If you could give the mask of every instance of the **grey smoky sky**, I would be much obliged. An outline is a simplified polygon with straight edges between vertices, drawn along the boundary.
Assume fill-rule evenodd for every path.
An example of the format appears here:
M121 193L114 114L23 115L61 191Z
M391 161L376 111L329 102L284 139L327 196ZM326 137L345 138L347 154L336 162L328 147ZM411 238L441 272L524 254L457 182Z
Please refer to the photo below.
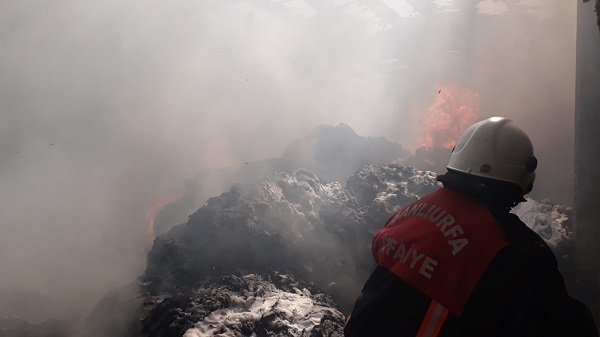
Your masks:
M0 292L24 291L45 293L57 309L47 315L83 315L108 288L131 281L144 270L147 223L145 211L166 194L182 191L184 178L199 178L204 198L225 190L217 172L232 170L246 161L280 156L289 141L303 137L316 125L346 123L362 136L384 136L413 150L421 144L417 136L422 128L413 112L428 107L435 98L437 82L456 83L479 92L481 119L496 115L511 117L531 135L541 165L533 197L572 204L575 67L575 2L558 0L482 1L416 1L412 11L403 0L369 1L234 0L128 1L64 1L0 0L0 274Z

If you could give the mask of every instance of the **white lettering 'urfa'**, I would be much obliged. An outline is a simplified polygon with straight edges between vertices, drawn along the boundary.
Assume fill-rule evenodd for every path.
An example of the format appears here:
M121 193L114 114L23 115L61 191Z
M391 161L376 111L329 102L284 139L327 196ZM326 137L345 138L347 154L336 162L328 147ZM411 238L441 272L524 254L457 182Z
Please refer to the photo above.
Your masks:
M431 279L432 275L438 263L437 261L424 254L417 252L413 245L407 250L405 244L386 236L383 237L384 245L383 250L386 255L390 255L393 253L392 257L396 260L403 264L408 264L409 268L418 270L418 273L428 279Z
M427 203L419 203L406 208L395 216L392 221L396 221L398 219L403 217L416 216L422 217L428 219L430 223L434 223L435 225L446 238L449 245L452 249L452 255L454 256L459 252L469 243L468 239L464 236L464 231L460 225L456 223L454 216L437 205L431 205Z

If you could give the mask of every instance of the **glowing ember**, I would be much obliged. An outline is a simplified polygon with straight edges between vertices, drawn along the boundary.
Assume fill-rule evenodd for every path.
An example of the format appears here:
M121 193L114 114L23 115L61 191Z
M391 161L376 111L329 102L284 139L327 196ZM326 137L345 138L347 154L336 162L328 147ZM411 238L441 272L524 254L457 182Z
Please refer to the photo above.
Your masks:
M160 199L156 201L153 205L146 210L145 215L146 219L148 222L148 229L146 243L146 252L152 247L155 237L154 226L154 219L163 208L169 204L179 199L181 199L184 193L182 192L178 192L176 193L172 193L164 196Z
M448 84L438 84L436 88L436 98L432 105L419 117L424 123L424 134L425 138L423 146L427 148L444 148L448 149L452 148L465 128L475 122L477 115L479 104L479 99L478 95L474 90L461 87L460 84L450 83Z

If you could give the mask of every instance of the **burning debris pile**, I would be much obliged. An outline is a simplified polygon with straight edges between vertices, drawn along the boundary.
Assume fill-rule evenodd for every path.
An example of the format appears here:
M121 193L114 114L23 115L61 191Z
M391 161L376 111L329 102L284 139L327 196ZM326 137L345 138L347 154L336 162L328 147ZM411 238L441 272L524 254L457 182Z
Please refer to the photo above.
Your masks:
M270 275L271 279L288 278L299 282L314 295L322 291L333 299L326 299L329 323L334 331L342 326L338 309L348 312L364 281L374 266L370 253L370 241L373 234L392 212L432 191L438 187L434 174L398 164L385 165L368 165L349 178L345 188L339 183L325 183L311 172L299 169L289 173L279 173L257 184L236 184L228 192L208 200L207 204L190 216L189 222L174 227L167 233L157 238L148 256L147 270L139 280L143 303L153 303L157 301L178 307L172 309L183 317L195 317L198 322L186 321L186 329L197 327L208 329L204 318L223 321L211 323L224 331L239 329L236 324L230 325L231 317L217 313L196 317L190 304L200 293L206 294L206 285L220 282L223 277L249 277L244 275ZM110 307L110 303L125 305L137 297L131 295L121 296L113 293L101 303L89 320L88 335L95 336L117 335L114 329L107 334L102 334L101 327L109 325L106 317L115 316L122 317L123 309ZM145 326L144 317L149 316L147 307L137 311L136 318L123 331L139 331L136 335L149 336L138 324ZM294 295L284 294L286 301L297 300L296 305L303 308L325 304ZM307 325L305 336L320 336L312 325ZM223 301L229 305L219 309L227 309L233 314L229 292ZM302 336L302 332L288 330L290 336ZM248 300L248 296L237 292L235 296ZM273 282L280 290L295 293L279 287L280 283ZM254 321L246 324L265 327ZM250 315L260 322L262 316ZM292 321L299 321L302 317L296 316ZM278 269L277 278L271 273ZM224 336L235 336L232 331ZM168 322L166 317L157 320ZM188 300L181 300L182 293ZM254 302L246 304L254 308ZM295 315L303 315L298 309ZM275 335L277 330L268 330Z
M362 279L373 267L369 252L369 240L383 220L400 207L437 188L434 175L401 165L369 165L348 180L346 189L339 183L325 183L311 172L299 169L291 173L278 173L258 184L236 184L228 192L208 200L206 205L190 216L188 223L177 226L156 241L148 256L148 266L142 282L151 282L155 290L164 291L193 287L206 276L216 277L244 273L264 273L273 270L285 271L314 282L320 288L326 289L334 282L331 293L339 302L348 302L345 293L357 291ZM352 303L341 303L347 308Z

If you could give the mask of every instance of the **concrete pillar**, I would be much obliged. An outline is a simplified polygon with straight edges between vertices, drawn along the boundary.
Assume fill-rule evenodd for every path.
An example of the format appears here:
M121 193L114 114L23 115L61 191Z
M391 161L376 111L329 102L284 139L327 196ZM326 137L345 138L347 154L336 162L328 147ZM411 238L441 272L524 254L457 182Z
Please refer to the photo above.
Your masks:
M598 299L600 295L600 33L594 8L595 0L585 2L578 0L576 63L575 155L575 210L576 232L576 261L580 281L579 294L580 299L591 306L598 327L600 314Z

